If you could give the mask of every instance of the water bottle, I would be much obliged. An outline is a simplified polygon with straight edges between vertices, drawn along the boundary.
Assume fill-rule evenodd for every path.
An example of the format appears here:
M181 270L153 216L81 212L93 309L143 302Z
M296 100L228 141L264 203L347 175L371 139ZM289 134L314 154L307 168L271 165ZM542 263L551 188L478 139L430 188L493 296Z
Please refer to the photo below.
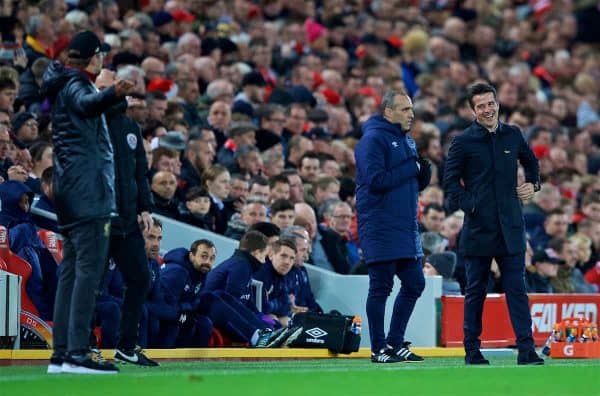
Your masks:
M353 317L351 328L351 331L353 334L360 335L362 330L362 322L361 317L357 315Z

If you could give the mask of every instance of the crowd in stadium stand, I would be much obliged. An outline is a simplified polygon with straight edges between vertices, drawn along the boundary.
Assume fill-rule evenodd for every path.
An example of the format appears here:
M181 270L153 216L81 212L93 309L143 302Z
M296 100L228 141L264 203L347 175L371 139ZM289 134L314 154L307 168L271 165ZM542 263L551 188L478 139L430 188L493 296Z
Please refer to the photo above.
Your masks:
M489 80L497 89L501 121L520 126L540 163L542 186L532 202L523 206L528 241L526 281L530 293L598 293L600 288L600 7L596 1L540 1L288 0L147 0L133 1L45 0L2 3L0 63L0 223L8 229L11 249L30 263L34 272L26 289L43 318L51 321L52 281L44 246L34 227L58 231L54 222L30 214L30 205L53 212L51 102L39 91L45 70L52 61L64 61L70 38L77 32L90 29L111 46L104 65L136 85L125 113L140 126L148 164L148 180L154 205L152 212L242 241L232 260L243 261L249 274L227 273L227 262L213 270L214 246L208 239L159 256L162 227L159 221L144 236L153 281L140 328L141 346L208 346L211 326L219 327L235 340L259 346L276 345L282 332L263 330L285 327L292 312L321 311L311 292L303 262L342 274L366 274L356 225L354 147L361 136L361 124L378 111L382 96L387 90L407 91L414 102L415 124L411 130L420 155L432 162L432 182L420 195L420 227L426 275L442 275L444 294L462 294L466 282L464 266L456 252L464 214L447 212L442 186L445 157L452 139L475 119L465 93L471 83ZM97 306L97 325L102 327L102 345L110 348L116 338L122 289L113 265L109 264ZM280 258L261 269L269 239L281 232L295 242L293 265ZM258 315L246 292L249 276L264 280L278 292ZM500 271L493 264L488 291L501 292ZM283 242L268 252L270 258L291 248ZM209 285L212 289L204 290L206 307L199 307L196 295ZM222 315L231 311L238 322Z

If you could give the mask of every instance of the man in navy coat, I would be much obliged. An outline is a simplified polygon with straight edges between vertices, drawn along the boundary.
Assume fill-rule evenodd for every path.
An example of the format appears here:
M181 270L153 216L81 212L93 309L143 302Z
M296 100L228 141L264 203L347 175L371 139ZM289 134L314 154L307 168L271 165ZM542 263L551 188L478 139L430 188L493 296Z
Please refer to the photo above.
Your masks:
M415 142L408 134L414 119L411 99L405 93L387 92L382 99L381 113L370 117L363 126L364 133L355 150L357 170L356 204L360 245L363 249L365 260L368 265L369 289L366 307L371 341L372 355L371 360L375 363L388 363L424 360L408 349L409 344L404 339L405 330L415 305L425 286L421 260L423 254L419 234L417 215L419 192L429 183L431 175L430 165L425 159L418 159ZM385 305L393 286L394 275L402 281L401 289L395 300L389 331L386 339L384 328Z
M529 202L539 187L539 168L537 160L518 127L498 122L499 106L494 88L490 85L482 83L470 87L468 97L476 116L476 121L460 135L455 138L450 149L445 169L444 186L451 211L461 208L466 214L459 242L459 254L463 255L467 274L464 313L464 345L466 353L465 362L469 364L489 364L480 351L480 336L482 329L482 314L491 262L495 258L502 274L502 285L506 295L509 311L519 350L518 364L543 364L543 360L535 353L531 327L531 320L524 278L524 256L526 248L522 203ZM517 186L517 161L525 168L526 183Z

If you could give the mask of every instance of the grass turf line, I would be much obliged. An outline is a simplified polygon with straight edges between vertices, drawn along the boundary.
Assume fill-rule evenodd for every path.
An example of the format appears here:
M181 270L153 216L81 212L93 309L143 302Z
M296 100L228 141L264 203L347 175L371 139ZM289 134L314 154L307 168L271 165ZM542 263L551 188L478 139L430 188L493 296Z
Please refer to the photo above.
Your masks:
M583 394L590 396L600 395L600 389L595 383L600 367L600 360L548 360L546 366L528 367L516 367L516 358L492 358L490 367L466 367L461 358L431 358L420 364L372 364L367 359L353 360L340 359L285 361L263 361L249 362L239 361L166 362L158 369L145 369L129 366L121 366L121 374L111 376L45 375L45 366L20 366L0 367L0 394L7 395L39 394L44 396L59 395L142 395L181 396L185 395L246 396L282 394L286 396L341 395L495 395L511 396L524 394L529 396L540 395L545 396Z

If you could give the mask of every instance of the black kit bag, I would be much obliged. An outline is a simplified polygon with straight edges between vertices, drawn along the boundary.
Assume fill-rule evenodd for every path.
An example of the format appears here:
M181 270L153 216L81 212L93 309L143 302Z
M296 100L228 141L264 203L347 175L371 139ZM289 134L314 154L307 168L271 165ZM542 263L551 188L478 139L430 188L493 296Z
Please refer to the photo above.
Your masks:
M292 348L326 348L335 353L341 353L348 354L359 350L360 342L360 318L357 323L353 323L354 316L347 316L336 313L317 313L307 312L305 313L298 313L293 316L292 321L294 327L302 327L302 332L296 339L287 345Z

